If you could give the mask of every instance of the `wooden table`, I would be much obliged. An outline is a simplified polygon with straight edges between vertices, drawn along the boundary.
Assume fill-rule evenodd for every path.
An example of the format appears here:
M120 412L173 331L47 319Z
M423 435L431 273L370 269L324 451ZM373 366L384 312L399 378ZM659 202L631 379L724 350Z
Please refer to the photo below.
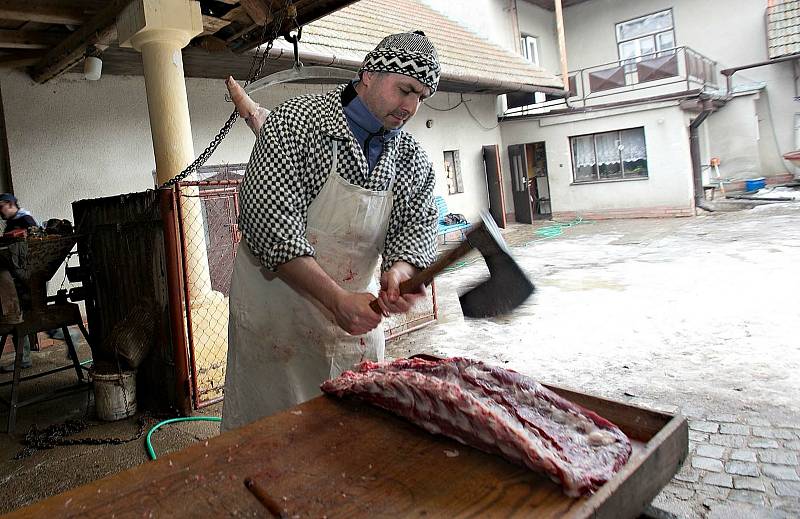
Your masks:
M343 518L372 517L576 517L635 518L679 469L688 447L687 420L552 387L555 391L617 423L634 441L634 453L625 468L595 494L578 500L566 497L558 486L536 473L445 438L433 435L388 413L365 404L322 396L286 411L164 457L42 501L13 513L8 517L181 517L272 516L243 482L249 477L286 511L286 517Z

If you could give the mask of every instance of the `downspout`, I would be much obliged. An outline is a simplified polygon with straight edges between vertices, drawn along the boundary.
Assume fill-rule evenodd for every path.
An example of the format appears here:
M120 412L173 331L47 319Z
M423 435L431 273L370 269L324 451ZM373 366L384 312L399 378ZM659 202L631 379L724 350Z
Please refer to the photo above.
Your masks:
M702 170L700 152L700 147L699 128L702 124L713 111L712 101L706 98L703 102L703 109L697 117L691 120L689 127L690 133L690 154L692 162L692 166L694 183L694 192L695 206L710 212L714 212L714 209L706 202L704 192L702 178Z

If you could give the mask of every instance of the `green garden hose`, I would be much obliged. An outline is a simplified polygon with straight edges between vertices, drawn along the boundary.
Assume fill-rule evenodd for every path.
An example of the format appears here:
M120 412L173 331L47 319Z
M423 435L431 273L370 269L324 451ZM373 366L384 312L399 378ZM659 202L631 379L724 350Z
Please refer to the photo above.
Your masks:
M217 417L193 416L189 417L183 417L168 419L160 422L151 428L146 437L146 448L151 460L156 460L157 458L151 443L151 435L158 429L163 426L171 423L193 421L204 421L221 422L223 418Z

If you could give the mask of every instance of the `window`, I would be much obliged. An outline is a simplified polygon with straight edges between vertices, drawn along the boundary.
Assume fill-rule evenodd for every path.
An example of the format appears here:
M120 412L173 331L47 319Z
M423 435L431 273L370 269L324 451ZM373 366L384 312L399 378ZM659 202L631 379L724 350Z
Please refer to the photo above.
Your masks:
M464 191L459 154L459 150L452 150L450 151L444 151L444 163L448 189L448 194L464 193Z
M521 38L521 45L522 53L525 58L536 66L539 66L538 37L523 35Z
M631 73L635 71L634 63L641 60L642 56L651 55L650 57L662 56L668 51L675 48L675 40L672 13L670 9L616 24L616 35L620 60L626 62L626 72Z
M572 152L574 183L637 179L648 178L648 172L646 148L644 129L640 127L631 129L571 137L570 142Z

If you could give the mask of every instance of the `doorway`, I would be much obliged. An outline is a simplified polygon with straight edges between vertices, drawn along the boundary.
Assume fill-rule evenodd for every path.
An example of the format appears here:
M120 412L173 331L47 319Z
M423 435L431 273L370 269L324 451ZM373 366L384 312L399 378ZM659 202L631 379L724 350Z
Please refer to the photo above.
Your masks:
M530 143L513 145L508 147L514 203L514 212L516 221L522 223L533 223L533 220L544 219L550 219L552 215L545 142Z
M552 210L550 200L550 193L545 142L525 144L528 157L528 166L529 189L532 205L533 219L551 219L552 215Z

